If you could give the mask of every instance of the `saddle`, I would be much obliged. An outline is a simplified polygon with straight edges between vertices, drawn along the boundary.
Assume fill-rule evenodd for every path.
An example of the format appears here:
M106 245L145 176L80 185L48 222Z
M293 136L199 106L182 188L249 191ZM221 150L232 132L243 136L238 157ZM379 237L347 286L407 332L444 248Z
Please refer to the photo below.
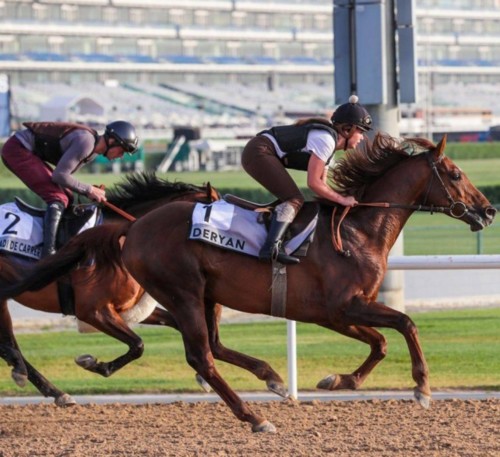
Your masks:
M58 228L57 243L58 248L67 243L71 238L85 229L91 227L85 227L94 216L95 222L91 222L91 226L101 225L102 219L101 208L94 204L84 204L72 205L65 210ZM32 206L15 196L15 204L20 210L34 217L38 217L43 219L45 213L45 209Z
M306 228L316 216L319 210L319 204L316 202L305 202L301 209L290 226L285 235L284 241L291 239L303 232ZM272 213L276 207L282 202L278 200L269 203L261 204L253 202L231 194L225 194L222 198L227 202L239 207L261 213L261 219L268 229L271 218ZM300 251L295 255L305 255L305 252ZM312 241L312 237L309 241Z

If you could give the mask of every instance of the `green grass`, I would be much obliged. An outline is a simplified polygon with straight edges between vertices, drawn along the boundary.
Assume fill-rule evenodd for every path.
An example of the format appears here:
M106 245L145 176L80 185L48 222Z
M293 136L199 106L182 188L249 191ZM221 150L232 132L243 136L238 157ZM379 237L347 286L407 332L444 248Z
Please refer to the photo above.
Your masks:
M499 157L494 159L470 160L456 160L455 163L463 170L470 180L475 186L487 186L500 184L500 178L499 174L500 166L500 161ZM497 142L499 150L500 146Z
M442 214L414 213L405 226L403 238L405 255L456 255L495 254L500 254L500 225L497 218L491 226L479 232L471 232L469 227L461 221L453 219Z
M80 334L72 331L17 335L20 345L26 357L60 388L72 394L125 393L146 393L200 391L194 381L194 373L185 361L180 336L171 329L138 327L137 331L143 337L146 349L143 357L106 379L85 371L74 364L73 357L90 352L101 360L108 360L125 352L125 347L109 337L99 334ZM445 311L414 314L412 317L418 326L420 339L430 370L431 385L434 389L449 388L466 388L500 390L500 337L498 331L500 327L500 307L492 309ZM368 346L314 325L298 323L297 327L298 381L299 390L312 390L320 379L332 373L349 373L362 363L368 354ZM287 368L286 325L284 321L241 324L225 324L221 326L221 338L226 346L266 360L286 379ZM391 329L381 329L388 341L388 354L364 384L363 389L409 389L413 387L408 350L402 336ZM265 391L265 384L241 369L217 361L217 368L234 389L240 391ZM2 364L0 368L0 395L33 395L38 392L32 387L18 388L10 378L10 368Z

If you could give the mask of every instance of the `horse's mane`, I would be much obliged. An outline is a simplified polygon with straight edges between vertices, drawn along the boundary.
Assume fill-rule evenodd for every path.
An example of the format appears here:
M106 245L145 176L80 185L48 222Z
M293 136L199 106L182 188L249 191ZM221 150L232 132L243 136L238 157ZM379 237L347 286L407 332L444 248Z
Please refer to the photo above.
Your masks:
M350 195L361 200L367 186L376 180L388 170L403 161L416 154L436 148L432 142L423 138L407 138L400 140L383 133L378 133L371 144L367 141L359 148L348 152L337 162L331 171L331 176L335 190L344 195Z
M181 182L173 182L159 178L154 172L135 172L125 176L122 182L117 183L113 188L108 189L106 195L109 202L118 207L124 209L139 203L167 197L172 197L188 193L205 192L207 188Z

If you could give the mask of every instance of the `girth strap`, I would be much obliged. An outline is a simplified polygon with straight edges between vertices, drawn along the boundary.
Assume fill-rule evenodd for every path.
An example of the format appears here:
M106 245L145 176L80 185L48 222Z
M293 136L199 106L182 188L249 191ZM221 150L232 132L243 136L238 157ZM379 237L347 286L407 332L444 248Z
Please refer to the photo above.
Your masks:
M271 315L275 317L285 317L286 309L287 287L287 277L286 266L274 260L272 262L272 280L271 291L272 295L271 308Z
M59 302L61 311L64 315L75 316L75 298L74 291L73 287L71 283L65 280L61 281L57 281L57 287Z

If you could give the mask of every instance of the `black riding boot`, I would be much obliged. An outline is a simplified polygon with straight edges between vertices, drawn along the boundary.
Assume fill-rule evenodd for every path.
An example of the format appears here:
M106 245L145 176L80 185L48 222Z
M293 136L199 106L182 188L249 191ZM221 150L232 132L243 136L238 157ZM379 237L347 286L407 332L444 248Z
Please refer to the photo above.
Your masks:
M266 241L265 242L259 253L259 259L266 261L276 260L281 263L286 264L296 264L301 263L299 259L295 257L287 255L282 248L282 239L286 231L290 224L289 222L281 222L276 220L276 214L273 214L270 225Z
M56 243L57 233L60 221L65 208L64 204L59 201L54 201L47 206L44 218L44 230L42 254L42 258L55 253L56 251Z

